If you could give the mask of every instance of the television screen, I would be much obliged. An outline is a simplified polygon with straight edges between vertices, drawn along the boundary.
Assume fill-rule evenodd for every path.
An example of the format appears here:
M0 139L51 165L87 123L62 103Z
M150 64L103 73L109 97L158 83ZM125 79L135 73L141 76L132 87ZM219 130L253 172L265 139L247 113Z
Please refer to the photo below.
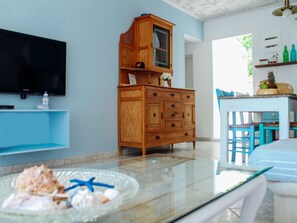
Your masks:
M42 95L46 90L49 95L65 95L66 89L66 42L59 41L20 33L0 29L0 92L6 93L35 94Z

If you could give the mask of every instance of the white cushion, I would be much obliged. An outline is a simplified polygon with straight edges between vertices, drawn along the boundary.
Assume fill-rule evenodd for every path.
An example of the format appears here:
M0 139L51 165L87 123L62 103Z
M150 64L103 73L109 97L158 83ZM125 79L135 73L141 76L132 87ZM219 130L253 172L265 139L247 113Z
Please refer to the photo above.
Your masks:
M267 167L268 166L273 166L273 168L265 173L266 178L273 181L292 182L297 182L297 139L284 139L282 140L275 141L272 143L268 144L257 147L251 155L249 159L249 164L254 165Z

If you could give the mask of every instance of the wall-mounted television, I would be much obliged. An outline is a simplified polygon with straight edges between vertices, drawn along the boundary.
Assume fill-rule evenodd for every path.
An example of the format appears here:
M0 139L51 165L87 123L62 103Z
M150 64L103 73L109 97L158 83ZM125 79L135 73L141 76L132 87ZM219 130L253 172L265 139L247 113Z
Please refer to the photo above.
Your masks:
M28 94L42 95L46 90L49 95L65 95L66 91L66 42L15 32L2 29L0 29L0 93L13 93L20 94L23 99Z

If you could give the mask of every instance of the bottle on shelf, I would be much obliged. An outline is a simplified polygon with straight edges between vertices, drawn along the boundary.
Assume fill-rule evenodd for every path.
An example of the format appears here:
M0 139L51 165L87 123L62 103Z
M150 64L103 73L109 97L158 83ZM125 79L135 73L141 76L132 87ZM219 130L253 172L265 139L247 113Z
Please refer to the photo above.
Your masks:
M291 60L289 61L293 61L291 62L296 61L296 53L295 44L292 44L292 47L290 52L290 56Z
M286 45L284 47L283 56L283 60L284 64L285 62L289 62L289 55L288 50Z

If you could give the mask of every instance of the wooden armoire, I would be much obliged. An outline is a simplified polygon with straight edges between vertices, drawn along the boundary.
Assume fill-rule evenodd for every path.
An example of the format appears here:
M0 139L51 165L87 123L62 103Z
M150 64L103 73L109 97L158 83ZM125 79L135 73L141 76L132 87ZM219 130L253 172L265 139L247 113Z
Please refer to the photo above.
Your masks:
M173 74L173 47L172 36L174 24L151 14L146 14L136 18L128 31L120 35L119 52L119 75L118 98L118 146L120 156L124 147L142 149L142 155L146 155L147 148L151 148L183 142L193 142L193 148L195 148L195 94L194 90L169 87L162 86L162 79L159 77L165 72ZM132 76L134 80L128 79Z

